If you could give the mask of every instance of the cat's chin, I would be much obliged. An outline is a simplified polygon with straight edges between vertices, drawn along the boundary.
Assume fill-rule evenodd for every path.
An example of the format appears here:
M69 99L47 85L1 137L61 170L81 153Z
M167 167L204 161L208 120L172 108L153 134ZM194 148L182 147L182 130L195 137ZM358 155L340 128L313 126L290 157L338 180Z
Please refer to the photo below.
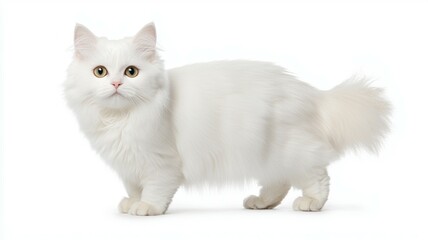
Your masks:
M133 106L135 106L135 102L134 104L124 96L121 94L116 92L110 96L100 101L99 104L102 107L107 109L118 110L125 110L129 109Z

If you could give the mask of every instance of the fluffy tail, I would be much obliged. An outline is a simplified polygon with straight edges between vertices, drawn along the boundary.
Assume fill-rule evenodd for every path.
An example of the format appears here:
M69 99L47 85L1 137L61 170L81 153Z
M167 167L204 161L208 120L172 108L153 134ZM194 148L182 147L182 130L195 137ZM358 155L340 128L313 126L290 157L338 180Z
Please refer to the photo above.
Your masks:
M359 79L353 78L341 84L330 90L325 92L325 96L321 102L320 113L323 131L326 135L330 143L337 151L342 152L348 149L356 149L363 148L371 152L377 152L381 144L381 140L389 130L389 119L391 108L390 104L387 100L383 98L383 90L370 86L370 82L364 79Z

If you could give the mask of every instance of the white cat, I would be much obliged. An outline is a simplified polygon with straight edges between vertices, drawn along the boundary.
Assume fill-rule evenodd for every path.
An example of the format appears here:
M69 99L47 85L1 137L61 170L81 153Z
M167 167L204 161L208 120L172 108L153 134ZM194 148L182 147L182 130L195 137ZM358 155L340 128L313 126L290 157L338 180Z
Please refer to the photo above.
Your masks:
M250 209L270 209L281 203L291 186L302 189L303 195L294 201L293 209L305 211L319 211L327 201L329 190L329 177L325 168L349 149L363 148L376 153L382 138L388 131L389 103L383 98L381 89L370 87L366 79L351 79L328 91L320 91L288 74L284 68L265 62L243 61L222 61L194 64L166 71L156 49L156 33L154 24L149 23L135 37L118 40L111 40L97 37L82 25L75 25L75 54L68 70L68 77L65 83L65 95L69 105L76 115L81 128L93 147L109 165L115 169L123 181L129 197L122 200L119 206L121 212L136 215L156 215L165 213L179 185L218 185L244 182L255 178L262 187L258 196L250 196L244 200L244 207Z

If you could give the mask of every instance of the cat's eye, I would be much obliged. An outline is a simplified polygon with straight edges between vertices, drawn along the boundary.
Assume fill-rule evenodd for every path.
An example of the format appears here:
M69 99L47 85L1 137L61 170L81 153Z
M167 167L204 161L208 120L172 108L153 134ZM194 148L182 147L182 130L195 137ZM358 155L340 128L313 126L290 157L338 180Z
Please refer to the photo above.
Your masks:
M103 66L97 66L97 67L93 69L93 72L96 77L101 78L105 77L108 73L107 69Z
M124 74L129 77L131 78L135 78L138 74L139 73L139 69L137 67L133 66L128 66L130 67L127 67Z

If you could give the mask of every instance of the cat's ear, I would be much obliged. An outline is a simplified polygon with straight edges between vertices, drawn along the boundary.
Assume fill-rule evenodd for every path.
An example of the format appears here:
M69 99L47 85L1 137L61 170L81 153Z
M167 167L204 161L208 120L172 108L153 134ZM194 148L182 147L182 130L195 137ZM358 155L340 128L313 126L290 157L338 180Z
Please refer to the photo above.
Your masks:
M79 58L85 58L85 56L89 54L95 47L97 40L97 36L94 35L89 29L84 26L80 24L76 24L74 34L74 44L75 56Z
M147 60L152 61L156 59L157 58L156 47L156 30L155 26L153 22L151 22L143 27L134 37L133 41L137 48L137 52L138 50Z

